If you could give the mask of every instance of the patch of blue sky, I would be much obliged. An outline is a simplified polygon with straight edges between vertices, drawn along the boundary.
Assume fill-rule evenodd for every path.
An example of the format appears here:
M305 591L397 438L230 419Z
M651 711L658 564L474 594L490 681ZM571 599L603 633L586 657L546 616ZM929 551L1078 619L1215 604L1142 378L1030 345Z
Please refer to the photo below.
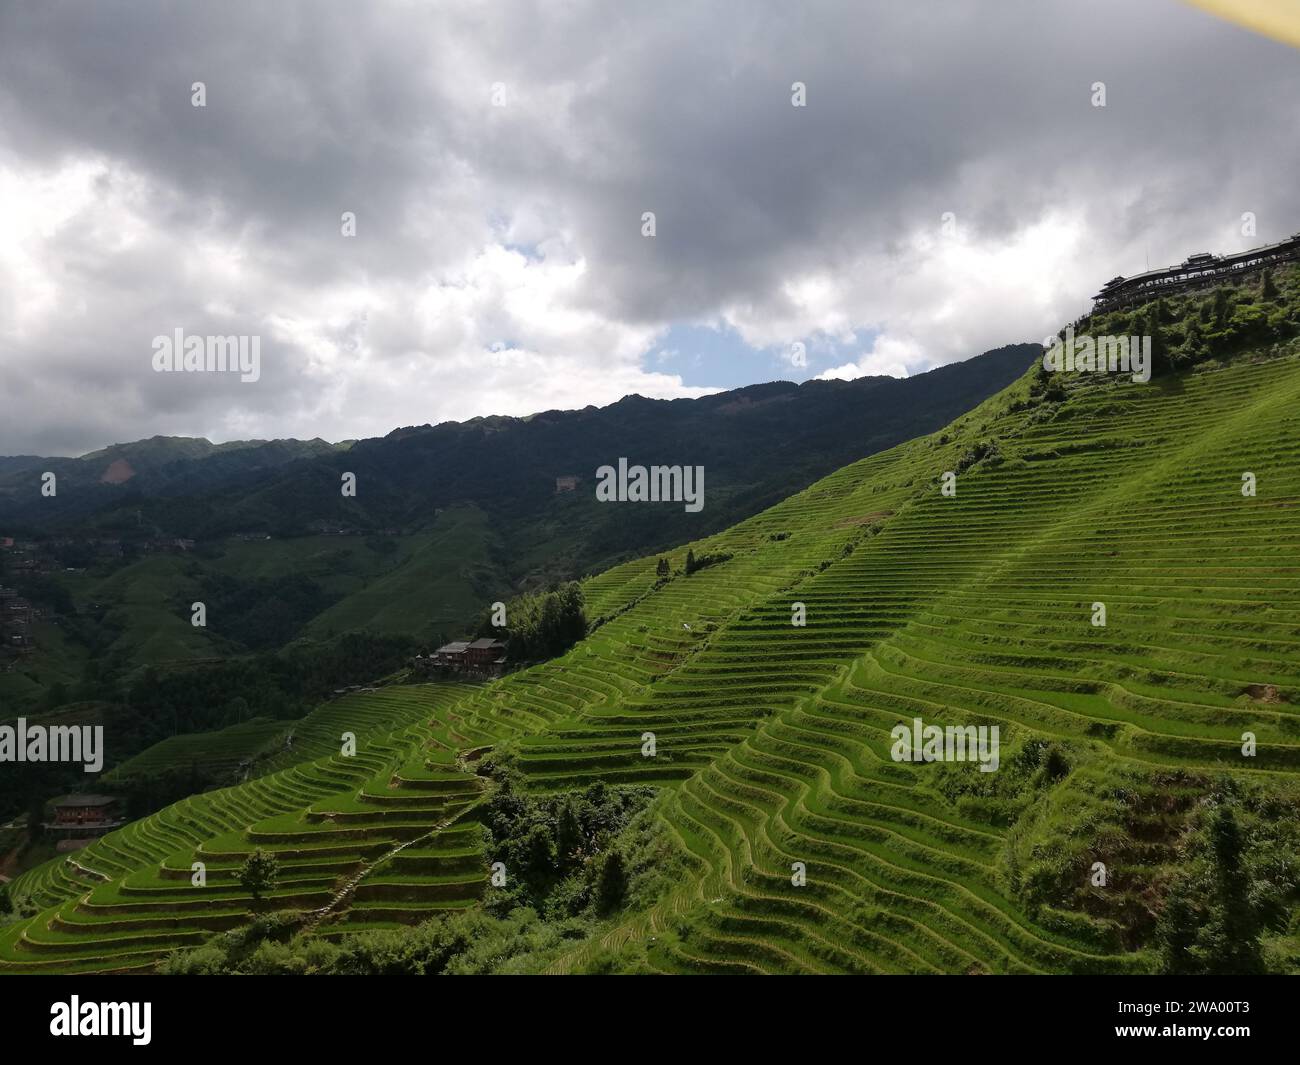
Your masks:
M874 344L877 330L858 329L848 341L821 333L794 339L781 347L758 348L746 343L735 329L725 324L719 326L678 323L673 325L643 357L642 366L645 371L680 374L683 385L727 389L775 380L805 381L828 369L855 361ZM796 363L796 342L803 345L803 366Z

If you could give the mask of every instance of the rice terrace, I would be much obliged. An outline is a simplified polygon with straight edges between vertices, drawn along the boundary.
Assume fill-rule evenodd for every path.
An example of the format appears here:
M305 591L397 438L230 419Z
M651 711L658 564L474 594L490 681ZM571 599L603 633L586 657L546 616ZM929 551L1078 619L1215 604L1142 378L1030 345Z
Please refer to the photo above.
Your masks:
M1288 1024L1277 975L1300 975L1300 245L1294 101L1300 28L1277 6L1170 0L945 5L945 12L876 3L661 12L619 5L334 4L172 8L17 5L0 18L0 189L21 215L0 252L0 690L0 976L11 976L20 1038L178 1047L210 1009L234 1041L300 1004L373 1042L380 1021L429 1009L417 992L290 976L890 976L874 1014L903 1017L921 992L1030 1038L1249 1040ZM270 995L224 981L195 999L191 975L280 977Z
M296 933L286 945L271 938L244 963L267 966L346 958L359 937L439 919L430 941L471 929L523 941L507 967L695 972L1146 972L1205 965L1198 941L1215 895L1217 834L1231 834L1252 928L1240 964L1295 966L1293 886L1276 873L1295 859L1300 748L1293 700L1300 675L1300 407L1300 271L1264 283L1169 299L1124 312L1157 327L1166 368L1147 389L1122 379L1065 378L1034 368L947 428L845 467L774 507L706 540L615 567L581 584L587 616L606 619L561 656L486 683L408 683L400 670L375 689L329 699L294 728L298 740L241 783L187 798L16 878L10 896L35 914L4 930L0 967L9 972L114 972L231 964L234 946L204 946L215 934L246 926L251 900L237 874L252 853L273 855L280 875L258 904ZM891 755L891 729L922 717L939 725L1001 730L1001 769ZM609 914L570 939L568 923L618 890ZM687 575L686 552L728 559ZM355 756L334 749L344 732L356 735ZM956 471L954 495L940 491L942 472ZM790 623L794 602L807 608L803 626Z

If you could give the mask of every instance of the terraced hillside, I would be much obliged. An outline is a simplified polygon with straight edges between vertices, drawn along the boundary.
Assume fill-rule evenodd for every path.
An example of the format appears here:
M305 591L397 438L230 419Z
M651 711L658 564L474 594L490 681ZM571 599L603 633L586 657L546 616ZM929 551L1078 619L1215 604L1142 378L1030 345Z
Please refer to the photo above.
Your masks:
M112 771L107 779L111 782L128 778L132 775L163 771L169 768L190 766L213 775L230 774L280 740L286 729L286 723L267 719L254 719L214 732L183 734L161 741Z
M545 961L551 972L581 971L619 953L629 966L657 972L1145 972L1159 968L1172 900L1193 896L1204 817L1230 815L1249 844L1240 877L1272 895L1271 917L1257 930L1273 967L1296 967L1296 800L1300 750L1300 344L1289 338L1136 383L1120 376L1066 375L1048 385L1035 370L946 429L844 468L777 506L691 549L730 558L686 576L677 550L671 580L657 581L655 557L618 567L586 582L588 615L603 622L566 656L480 688L434 685L386 688L325 705L283 769L237 787L192 798L16 881L14 895L44 909L0 933L0 971L133 970L241 920L249 899L233 882L233 868L256 846L276 851L285 870L273 903L311 913L314 928L333 938L472 906L489 887L477 811L492 784L471 770L487 746L509 752L532 789L558 792L602 781L661 787L654 811L689 871L652 905L612 916L596 935ZM965 763L895 761L891 728L918 717L931 724L998 727L1002 748L996 773ZM337 753L343 730L361 741L355 758ZM191 886L192 862L206 862L208 886ZM955 495L942 491L944 472L955 473Z

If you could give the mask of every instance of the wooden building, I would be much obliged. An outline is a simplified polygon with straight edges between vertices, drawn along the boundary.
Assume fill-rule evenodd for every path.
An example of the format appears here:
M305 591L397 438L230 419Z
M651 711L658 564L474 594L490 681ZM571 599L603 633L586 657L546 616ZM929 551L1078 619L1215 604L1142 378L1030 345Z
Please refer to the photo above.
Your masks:
M54 819L43 826L48 833L67 838L100 836L126 823L120 814L119 801L116 797L98 794L75 794L66 796L51 803Z
M470 646L469 641L452 641L440 647L431 655L434 665L455 668L464 666L467 648Z
M418 655L411 661L412 670L418 675L445 675L449 673L468 674L480 676L499 676L504 673L505 667L506 644L501 640L484 638L471 641L453 641L443 645L426 656Z
M1208 288L1228 282L1237 282L1270 267L1300 260L1300 232L1283 241L1232 254L1216 255L1204 252L1194 254L1178 265L1144 272L1130 277L1118 276L1108 281L1094 298L1094 311L1113 309L1153 300L1167 293Z
M466 668L470 671L495 675L504 672L505 663L506 645L501 639L481 638L470 643L465 651Z

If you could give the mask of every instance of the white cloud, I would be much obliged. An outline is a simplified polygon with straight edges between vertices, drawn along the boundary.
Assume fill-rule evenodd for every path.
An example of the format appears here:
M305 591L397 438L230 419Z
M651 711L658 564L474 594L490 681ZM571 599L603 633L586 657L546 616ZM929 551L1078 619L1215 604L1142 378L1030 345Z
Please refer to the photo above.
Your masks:
M852 380L866 376L885 376L897 378L909 377L909 363L916 365L922 358L919 346L912 340L882 334L875 339L872 350L863 354L857 361L826 370L816 375L816 380Z
M6 351L6 372L35 390L37 401L5 413L3 445L13 450L61 451L59 438L43 434L43 425L60 426L75 451L154 432L227 438L328 435L336 439L381 435L400 425L610 403L631 392L659 398L705 395L712 389L683 386L680 375L641 370L641 357L654 346L663 329L618 321L593 310L583 299L588 264L580 258L564 259L560 241L535 256L491 242L428 276L402 279L354 271L317 286L304 286L284 274L278 249L234 235L213 217L190 225L164 224L157 211L170 192L118 167L74 161L52 171L0 170L0 191L21 208L17 226L0 246L0 340ZM261 335L264 377L252 386L209 375L158 375L151 368L151 338L180 328L187 332ZM157 267L167 285L142 283ZM62 373L49 374L52 360L63 363Z
M1243 210L1259 215L1259 243L1296 230L1300 188L1275 179L1300 164L1299 77L1292 52L1179 5L1063 2L952 3L938 22L888 0L821 8L815 21L779 1L731 9L697 5L667 20L653 7L618 12L586 0L540 9L528 2L493 6L228 1L215 5L19 5L0 35L0 200L7 212L0 234L0 452L68 453L151 434L364 437L407 424L611 401L630 391L665 397L705 394L664 370L689 363L657 348L673 324L711 322L769 354L806 340L810 367L870 334L872 350L822 376L914 373L1009 342L1038 339L1081 311L1101 280L1200 251L1249 245L1232 231ZM149 337L175 328L263 335L263 379L255 386L146 372ZM1108 108L1090 107L1088 86L1112 70ZM808 108L790 108L791 69L809 85ZM209 107L189 107L189 86L202 72ZM357 237L339 236L341 211L357 212ZM656 210L657 237L640 237L640 213ZM506 107L490 106L492 83L506 84ZM953 212L957 236L942 237L941 217ZM775 361L754 358L756 377Z

